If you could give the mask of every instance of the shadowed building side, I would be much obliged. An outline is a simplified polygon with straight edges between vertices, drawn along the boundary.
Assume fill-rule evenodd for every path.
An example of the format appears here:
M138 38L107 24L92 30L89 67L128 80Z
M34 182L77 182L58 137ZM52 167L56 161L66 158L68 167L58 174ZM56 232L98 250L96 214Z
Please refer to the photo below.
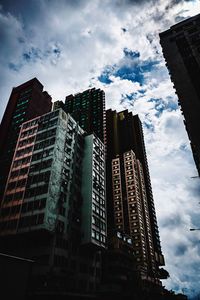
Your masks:
M89 134L95 133L100 140L104 143L105 135L105 95L104 91L100 89L93 88L83 91L85 92L74 94L76 95L70 95L66 97L64 107L63 109L68 113L70 113L72 116L78 123L81 128ZM61 103L60 101L60 105L64 105Z
M0 222L1 252L33 259L35 263L32 274L31 289L32 293L47 294L57 291L66 293L71 292L93 293L99 286L101 278L101 252L106 248L106 244L105 187L104 174L105 170L104 146L98 137L91 135L85 136L85 133L70 115L59 109L28 121L22 124L5 190L0 212Z
M160 33L160 41L166 63L168 69L178 97L179 99L178 104L180 105L184 120L185 127L190 141L194 159L198 173L200 174L200 139L199 135L200 121L200 36L200 14L185 20L173 26L167 31Z

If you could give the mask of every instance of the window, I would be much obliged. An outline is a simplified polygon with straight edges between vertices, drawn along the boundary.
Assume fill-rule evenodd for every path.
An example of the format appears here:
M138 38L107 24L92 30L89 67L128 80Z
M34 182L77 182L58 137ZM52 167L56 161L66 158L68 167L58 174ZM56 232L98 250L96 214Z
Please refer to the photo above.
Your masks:
M34 215L22 217L21 218L19 222L19 228L21 228L25 227L38 225L43 223L44 215L44 214L36 214Z
M21 159L15 160L13 166L15 168L21 165L29 163L31 159L31 156L27 156L29 157L25 157Z
M26 179L22 179L22 180L17 181L16 188L19 187L24 187L26 183Z
M35 137L31 137L29 138L28 138L24 140L19 142L19 144L18 148L25 146L28 144L30 144L34 142Z
M50 175L50 171L48 171L38 174L30 176L29 175L28 182L29 187L32 184L40 182L47 182L45 183L49 182Z
M44 141L40 142L36 144L35 145L34 150L37 150L48 147L54 144L55 142L55 137L48 139Z
M44 169L51 167L52 161L53 161L52 159L48 159L48 160L43 161L33 165L31 165L30 169L30 173L33 172L34 172Z
M45 158L52 155L53 153L53 149L54 149L53 147L51 148L37 153L32 156L32 161L41 160L39 159Z
M25 194L25 198L29 198L35 196L43 194L46 194L48 191L48 184L44 185L38 187L27 189Z
M137 258L138 263L141 259L139 258Z
M52 128L54 129L51 129L47 131L37 134L36 141L44 140L48 138L56 135L56 128Z

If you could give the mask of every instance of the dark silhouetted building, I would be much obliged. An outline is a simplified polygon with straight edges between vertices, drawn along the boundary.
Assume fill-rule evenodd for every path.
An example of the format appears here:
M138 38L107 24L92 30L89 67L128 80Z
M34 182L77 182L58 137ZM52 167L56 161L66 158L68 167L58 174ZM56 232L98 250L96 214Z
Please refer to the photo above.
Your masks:
M54 109L57 109L59 107L63 108L66 112L71 114L74 119L78 122L79 126L89 134L95 133L104 143L105 129L105 95L103 90L93 88L85 91L81 93L76 94L67 96L65 100L65 104L61 101L56 101L54 104Z
M34 78L17 87L13 88L1 123L0 130L0 202L2 197L10 167L15 149L16 144L21 125L25 121L50 111L52 105L51 98L47 92L43 90L43 85L35 78Z
M104 295L110 295L110 298L116 298L116 296L121 299L125 296L134 297L132 296L136 294L138 297L138 290L142 290L141 287L141 280L136 268L136 262L134 254L133 256L134 246L134 240L130 236L126 234L121 231L116 231L111 238L108 239L108 249L103 253L102 262L103 260L102 273L102 300Z
M107 157L106 161L107 169L107 202L108 224L108 236L112 238L113 229L128 235L133 239L133 252L135 257L137 269L141 276L145 280L153 280L156 284L160 285L159 276L159 266L164 265L164 258L162 254L155 211L150 179L142 128L138 115L133 116L132 113L127 110L117 113L116 111L106 110L106 135Z
M168 69L179 99L179 104L181 108L185 121L184 120L185 125L191 145L193 155L199 175L200 175L200 138L199 134L200 122L200 14L198 15L183 21L173 26L168 30L160 34L160 41L166 63Z
M1 292L3 296L4 294L5 299L12 299L14 298L23 300L27 299L27 290L30 283L32 270L32 267L34 263L32 260L22 259L24 258L12 256L1 253L0 254L0 266L1 266L0 270L1 288Z

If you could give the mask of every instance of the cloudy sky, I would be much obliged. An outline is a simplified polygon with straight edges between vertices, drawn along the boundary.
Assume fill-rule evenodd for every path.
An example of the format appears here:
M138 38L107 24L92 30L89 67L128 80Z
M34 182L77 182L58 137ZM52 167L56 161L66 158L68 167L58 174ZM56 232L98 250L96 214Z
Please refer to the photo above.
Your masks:
M166 262L166 268L172 277L162 283L168 288L193 296L200 292L200 231L189 232L189 228L200 227L200 205L199 201L200 187L199 178L191 178L197 176L182 118L163 58L158 34L183 19L200 13L200 4L199 0L100 0L62 0L58 1L48 0L17 0L0 1L0 75L0 119L1 119L12 88L34 77L39 79L54 100L64 100L66 95L82 91L90 87L100 87L106 92L106 107L118 110L128 109L139 115L143 123L145 138L154 195L162 246Z

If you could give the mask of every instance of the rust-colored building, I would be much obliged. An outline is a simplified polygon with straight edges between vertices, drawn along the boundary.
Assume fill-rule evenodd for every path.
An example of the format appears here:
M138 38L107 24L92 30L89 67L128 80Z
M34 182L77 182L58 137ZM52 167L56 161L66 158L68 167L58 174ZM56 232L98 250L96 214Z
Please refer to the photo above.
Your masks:
M6 182L8 175L19 133L21 124L26 121L43 114L51 111L52 104L50 95L45 91L43 91L43 86L36 77L16 87L14 87L11 93L0 127L0 202L1 202Z
M112 181L113 195L114 217L115 228L116 228L120 231L124 232L133 238L133 252L136 259L136 264L141 274L144 278L149 271L155 274L156 268L155 257L150 222L144 178L142 165L136 158L135 153L131 150L124 153L121 159L118 157L112 160Z
M129 235L134 240L133 244L134 254L138 271L143 279L153 280L159 285L161 284L159 280L159 266L164 265L164 258L161 249L153 197L145 148L142 127L138 114L134 116L127 110L117 113L116 111L106 110L106 122L107 166L107 202L108 224L108 236L112 236L113 229Z

